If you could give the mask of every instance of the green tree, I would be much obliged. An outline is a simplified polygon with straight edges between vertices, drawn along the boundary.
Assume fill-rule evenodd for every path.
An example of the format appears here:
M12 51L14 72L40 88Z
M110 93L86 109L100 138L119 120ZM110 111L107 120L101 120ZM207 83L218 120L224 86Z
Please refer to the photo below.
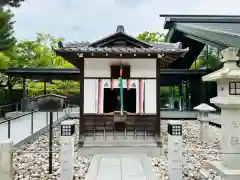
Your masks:
M61 57L56 55L52 50L51 46L56 46L58 41L64 39L60 38L57 38L47 33L37 33L36 39L33 41L25 41L27 40L17 42L13 48L9 51L5 51L0 54L0 63L1 67L6 69L9 68L26 68L30 67L35 68L44 68L48 67L57 68L74 68L74 66L67 61ZM70 81L54 81L53 84L49 84L48 86L55 89L65 90L69 88L76 87L79 89L79 83L74 82ZM7 87L11 90L15 85L18 87L19 78L13 77L9 78L2 74L0 76L0 87ZM38 89L43 86L43 83L36 83L30 80L28 83L29 87ZM38 88L35 87L38 86Z
M165 40L164 36L166 36L162 33L156 32L150 32L146 31L142 33L140 33L137 37L137 38L148 43L155 43L164 42Z
M1 0L0 3L0 7L6 6L15 7L20 7L21 2L25 1L23 0Z
M221 63L219 59L218 54L219 54L216 49L210 47L209 46L207 51L205 47L204 49L200 55L198 57L196 61L197 62L195 62L191 65L190 69L197 69L205 67L210 68L216 68L221 66Z
M13 30L13 24L14 22L12 21L13 15L10 10L1 10L0 8L0 51L3 51L11 49L14 45L15 45L16 41L15 37L13 35L14 31Z

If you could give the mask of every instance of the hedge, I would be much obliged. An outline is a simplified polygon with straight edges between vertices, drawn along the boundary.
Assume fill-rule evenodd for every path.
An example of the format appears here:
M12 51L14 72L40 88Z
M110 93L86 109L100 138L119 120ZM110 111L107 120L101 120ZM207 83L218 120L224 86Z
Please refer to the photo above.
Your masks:
M51 93L60 95L69 97L80 93L80 88L72 89L73 88L66 90L58 89L54 89L48 88L46 89L47 93L47 94ZM41 95L43 94L43 90L38 88L30 88L28 89L27 90L27 95L32 97L35 96Z

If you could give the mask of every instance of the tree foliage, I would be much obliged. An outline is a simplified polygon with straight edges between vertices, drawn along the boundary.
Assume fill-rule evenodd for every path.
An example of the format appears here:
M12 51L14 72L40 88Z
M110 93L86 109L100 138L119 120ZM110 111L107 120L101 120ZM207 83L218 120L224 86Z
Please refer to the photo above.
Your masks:
M155 43L164 42L164 35L163 33L155 32L150 32L146 31L142 33L140 33L137 37L137 38L145 42L150 43Z
M64 59L58 56L53 52L51 47L56 45L59 40L64 40L61 38L57 38L47 33L37 33L36 39L33 41L29 41L25 40L17 42L13 48L9 51L5 51L0 54L0 64L4 69L16 67L14 68L44 68L48 67L55 68L74 68L74 66ZM19 78L14 77L10 78L10 79L3 74L0 77L0 87L7 87L12 90L14 86L16 89L21 87ZM54 81L48 84L49 90L52 91L51 88L61 90L65 90L70 87L75 87L79 90L79 84L71 81L61 82L63 81ZM29 88L43 89L43 82L36 83L30 79L27 84Z
M25 1L23 0L1 0L0 3L0 7L8 6L13 7L20 7L21 2Z
M196 62L193 63L190 68L191 69L207 68L216 68L222 65L221 64L221 63L218 56L219 52L216 51L218 50L209 46L204 48L202 52L198 57L196 61ZM207 50L206 48L207 48L209 49Z
M0 8L0 51L2 51L10 49L15 45L16 41L15 37L13 35L14 31L13 28L13 24L14 22L12 20L13 15L10 10L1 10Z

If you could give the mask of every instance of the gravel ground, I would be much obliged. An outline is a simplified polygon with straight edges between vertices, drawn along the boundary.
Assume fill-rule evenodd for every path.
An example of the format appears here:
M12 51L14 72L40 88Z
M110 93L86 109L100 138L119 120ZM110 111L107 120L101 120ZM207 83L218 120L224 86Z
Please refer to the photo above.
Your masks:
M28 143L23 146L19 149L15 150L14 155L14 180L58 180L60 173L59 169L60 165L59 160L60 148L59 137L60 131L60 126L58 126L54 128L53 151L53 175L48 175L48 138L46 134L42 135L34 142ZM214 170L206 168L204 164L204 160L219 160L220 156L218 152L219 150L220 136L220 129L210 126L212 130L213 134L212 133L213 141L213 146L209 146L200 142L199 137L199 132L200 128L198 121L185 121L183 125L183 142L185 149L184 153L184 157L185 161L183 167L183 180L221 180ZM159 176L159 180L168 180L167 151L167 121L162 121L162 129L163 147L165 152L163 157L155 157L152 159L153 169L157 172ZM85 180L86 173L90 164L92 157L76 157L75 166L75 172L74 179L81 180ZM76 130L78 135L78 126L76 123ZM74 138L77 139L77 136Z
M213 144L211 146L201 143L199 138L200 132L200 127L198 121L184 121L183 126L183 142L184 150L183 157L184 155L183 176L183 180L221 180L221 179L214 170L207 168L204 164L204 160L219 160L220 156L218 152L219 151L220 141L219 136L220 138L220 129L215 127L211 126L210 127L212 134L212 138ZM162 132L163 144L165 155L162 157L154 157L152 160L153 168L158 174L160 180L168 180L168 174L167 176L168 171L167 154L167 144L168 140L167 135L167 121L162 121Z
M60 164L59 160L60 154L60 144L59 142L60 126L57 126L53 132L54 136L53 143L53 171L52 175L48 174L48 139L47 134L40 136L36 141L32 143L28 143L22 146L21 148L16 150L13 154L14 161L13 165L14 175L14 180L56 180L60 179ZM76 157L75 163L74 167L75 171L74 179L79 180L85 180L86 173L90 164L92 157ZM78 135L78 125L76 125L76 130ZM78 137L76 135L75 139Z

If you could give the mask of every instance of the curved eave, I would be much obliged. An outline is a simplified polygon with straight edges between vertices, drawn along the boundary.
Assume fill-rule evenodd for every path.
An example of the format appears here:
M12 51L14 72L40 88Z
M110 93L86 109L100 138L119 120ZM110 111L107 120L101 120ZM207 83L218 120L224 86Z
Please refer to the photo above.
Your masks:
M155 59L159 57L160 54L162 56L160 66L161 64L161 68L165 68L167 67L177 59L184 56L188 52L188 48L184 49L180 49L175 51L173 50L164 50L153 52L120 52L122 51L116 52L112 52L104 51L106 52L98 51L89 51L85 52L76 50L67 49L61 48L63 49L53 49L56 53L57 55L61 56L76 66L77 66L76 58L77 59L81 58L79 57L86 58L100 58L104 59L105 58L113 58L118 59L116 58L136 59Z
M152 50L142 51L137 51L139 50L133 51L124 51L120 48L119 50L114 49L113 51L109 51L104 49L102 50L98 50L98 49L95 51L92 50L84 51L76 49L70 49L64 48L54 49L53 47L53 51L55 51L57 55L70 54L75 54L80 55L78 54L86 55L83 57L88 57L90 53L90 56L99 55L104 54L106 58L107 57L109 56L109 59L111 56L109 55L116 55L116 54L120 55L119 58L122 56L127 55L132 55L134 59L135 58L139 58L139 56L144 55L151 56L148 58L152 58L160 54L161 55L169 55L167 56L174 55L172 56L177 55L183 57L189 50L189 48L181 49L159 49L151 51ZM140 50L142 49L140 48L139 48ZM92 58L94 58L93 56Z

